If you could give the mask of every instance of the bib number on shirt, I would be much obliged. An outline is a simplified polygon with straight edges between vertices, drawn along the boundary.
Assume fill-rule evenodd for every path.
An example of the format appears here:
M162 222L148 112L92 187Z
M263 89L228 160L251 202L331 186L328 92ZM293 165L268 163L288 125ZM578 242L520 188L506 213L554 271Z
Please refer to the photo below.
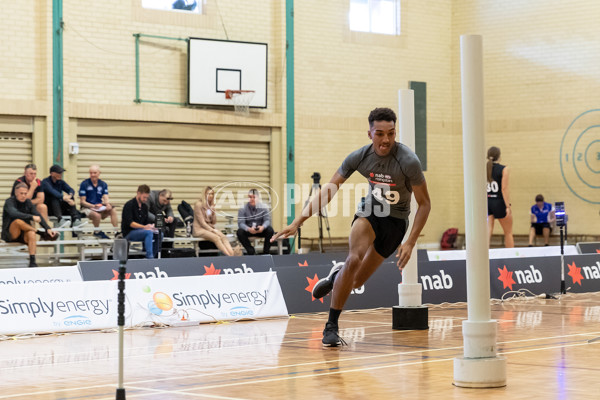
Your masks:
M490 193L490 192L494 193L498 193L499 189L497 181L487 182L487 192Z
M378 200L380 202L384 202L384 199L387 204L397 204L400 199L400 194L394 191L388 191L384 192L381 187L377 187L372 190L372 194L374 198Z

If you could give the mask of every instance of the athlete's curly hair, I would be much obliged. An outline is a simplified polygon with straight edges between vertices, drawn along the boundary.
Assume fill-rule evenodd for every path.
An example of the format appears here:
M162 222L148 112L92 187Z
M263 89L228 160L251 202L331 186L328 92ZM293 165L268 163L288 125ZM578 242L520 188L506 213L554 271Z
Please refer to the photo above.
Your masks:
M374 121L390 121L396 123L397 119L395 112L389 108L376 108L369 113L368 121L371 128L373 125Z

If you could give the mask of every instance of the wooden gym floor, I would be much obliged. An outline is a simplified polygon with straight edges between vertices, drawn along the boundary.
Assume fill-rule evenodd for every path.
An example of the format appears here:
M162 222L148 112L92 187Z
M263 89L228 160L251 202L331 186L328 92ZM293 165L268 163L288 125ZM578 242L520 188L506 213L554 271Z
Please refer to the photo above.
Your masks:
M507 359L508 385L503 389L466 389L453 387L453 358L462 355L461 321L466 318L466 304L432 306L429 311L431 328L427 331L395 331L391 329L391 309L342 313L341 333L349 345L340 349L323 349L320 340L326 314L303 314L284 319L153 329L128 330L125 335L125 382L127 399L394 399L600 399L600 341L587 343L600 335L600 293L564 295L560 300L518 299L492 304L492 317L499 321L498 348ZM114 399L118 373L117 333L87 332L74 334L4 340L0 342L0 399L58 399L67 400Z

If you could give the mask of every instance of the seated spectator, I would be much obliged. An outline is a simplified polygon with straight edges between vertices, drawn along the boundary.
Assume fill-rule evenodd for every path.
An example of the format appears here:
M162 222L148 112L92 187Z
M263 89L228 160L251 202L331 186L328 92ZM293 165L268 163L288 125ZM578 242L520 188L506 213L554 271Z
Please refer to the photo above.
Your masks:
M177 218L175 217L170 203L173 199L171 190L165 189L159 191L151 191L147 203L149 210L149 220L152 224L156 222L156 215L161 214L164 216L164 237L174 238L177 225ZM172 241L163 244L163 248L171 248L173 245Z
M545 202L542 194L538 194L535 199L536 204L531 207L531 225L529 237L529 246L532 247L536 235L543 235L545 247L549 245L549 239L551 228L550 224L555 221L555 215L553 206L549 203Z
M203 197L196 202L194 206L193 236L202 238L213 242L222 253L228 256L233 256L234 252L228 239L222 232L215 228L217 218L215 210L214 192L211 186L206 186Z
M32 221L38 222L45 230L44 239L55 240L59 235L51 229L46 220L42 218L31 201L27 196L29 189L26 183L18 183L14 189L15 195L6 200L3 211L3 220L1 236L4 241L9 242L19 242L27 245L30 257L29 262L29 267L37 267L36 258L36 229L32 225Z
M101 220L110 217L111 222L116 232L118 224L116 209L110 204L109 197L108 187L106 183L100 179L100 167L97 165L91 165L89 169L90 178L83 180L80 186L79 192L81 212L87 216L92 221L94 228L94 236L101 239L110 239L99 227Z
M244 247L248 255L253 255L257 253L254 248L250 243L249 237L253 236L264 237L263 254L269 254L271 245L270 240L275 232L271 226L270 210L266 205L259 202L259 194L257 189L250 189L248 195L249 201L238 211L238 224L237 237Z
M20 183L26 183L28 190L26 198L29 199L36 208L42 218L48 221L48 208L44 202L45 196L42 189L41 180L36 177L37 173L37 168L35 164L26 164L23 176L15 180L11 193L11 197L15 196L15 187Z
M74 196L75 192L62 178L63 172L66 170L59 165L55 164L50 169L50 176L42 180L42 186L45 196L45 203L48 208L49 215L54 216L58 219L57 228L69 227L70 222L74 228L82 224L80 215L75 206ZM64 213L71 216L71 222L63 218Z
M137 190L136 196L130 200L124 205L122 213L121 226L123 237L130 241L142 241L144 245L144 249L146 253L146 258L152 259L157 257L160 245L160 233L155 228L154 224L149 223L147 202L150 192L150 188L146 185L140 185Z

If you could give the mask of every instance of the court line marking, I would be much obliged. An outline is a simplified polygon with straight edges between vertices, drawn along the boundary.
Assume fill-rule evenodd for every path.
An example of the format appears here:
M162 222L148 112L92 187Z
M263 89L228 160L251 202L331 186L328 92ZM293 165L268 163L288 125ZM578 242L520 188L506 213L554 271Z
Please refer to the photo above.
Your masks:
M337 359L277 366L270 366L246 369L242 370L236 370L235 373L248 373L260 371L302 367L323 364L353 361L412 354L462 349L463 346L450 347L435 349L424 349L367 356L351 357ZM148 383L162 382L194 378L223 375L224 374L229 374L233 371L224 371L175 377L160 378L129 382L133 385ZM453 360L455 358L446 358L446 359L422 361L417 362L405 363L374 367L366 367L362 369L348 370L317 374L311 376L316 376L349 372L386 368L396 366L412 365L424 363ZM517 340L513 341L499 342L497 344L515 343L580 336L597 336L600 332L577 333L576 334ZM532 349L518 350L510 352L503 352L498 354L514 354L522 352L527 352L550 349L587 345L594 344L585 342L580 343ZM26 396L54 393L57 391L50 391L30 393L25 393L17 395L0 396L0 399L5 399ZM83 387L61 389L62 392L81 390L105 387L114 387L108 384ZM203 387L199 387L191 389L181 389L181 391L186 390L203 390L215 387L222 387L228 385L237 385L246 384L250 382L241 382L233 384L227 384L219 386ZM285 377L283 378L273 378L274 380L291 379L295 377ZM125 388L132 387L126 381ZM254 383L264 383L261 381L251 381ZM298 379L307 376L297 376Z
M126 390L130 388L133 389L138 390L156 392L154 393L142 393L131 395L127 395L127 398L141 397L151 395L157 394L165 395L178 394L186 396L198 397L207 398L227 400L245 400L244 398L236 397L231 397L215 395L200 393L190 393L183 390L171 390L167 391L163 390L148 388L143 388L131 386L127 386ZM113 397L107 397L109 398L98 399L101 400L113 400Z
M260 384L278 381L331 375L368 371L413 365L420 365L437 362L453 361L456 357L436 360L419 361L406 363L399 363L373 367L368 367L337 371L326 372L314 374L286 376L277 378L272 378L260 380L252 380L244 382L238 382L219 385L215 385L203 387L202 386L192 389L183 389L180 391L215 389L227 387L238 386L249 384ZM587 343L576 343L576 344L556 346L547 347L538 349L520 350L515 352L501 353L502 354L511 354L523 352L527 352L569 347L587 345Z

